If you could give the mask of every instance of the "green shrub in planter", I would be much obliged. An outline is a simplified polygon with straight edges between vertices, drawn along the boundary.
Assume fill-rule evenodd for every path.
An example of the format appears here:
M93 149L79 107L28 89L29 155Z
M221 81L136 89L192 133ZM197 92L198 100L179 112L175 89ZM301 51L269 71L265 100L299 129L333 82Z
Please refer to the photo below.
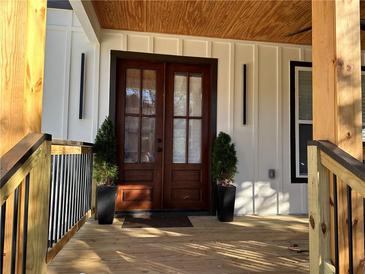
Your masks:
M118 177L118 167L116 163L116 141L114 127L112 122L108 116L99 129L96 136L94 148L95 153L93 169L93 177L97 182L97 215L99 224L111 224L114 218L116 194L116 189L115 182Z
M233 221L236 187L232 184L234 180L234 177L237 172L237 164L238 162L236 154L235 145L231 141L231 137L227 134L221 131L218 136L215 140L213 147L212 160L212 172L213 178L217 183L217 211L218 219L225 222L229 221Z

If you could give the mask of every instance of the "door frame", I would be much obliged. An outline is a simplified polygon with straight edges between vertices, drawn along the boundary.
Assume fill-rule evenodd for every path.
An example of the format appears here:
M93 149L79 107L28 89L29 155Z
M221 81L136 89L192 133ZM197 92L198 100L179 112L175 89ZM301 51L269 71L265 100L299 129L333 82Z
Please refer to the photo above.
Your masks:
M211 90L210 97L210 126L209 147L212 148L217 132L217 79L218 59L214 58L191 57L168 55L148 53L144 53L125 51L111 50L110 55L110 83L109 106L109 116L115 127L116 113L116 90L117 68L117 60L120 59L136 60L154 62L176 63L185 64L197 65L201 64L210 66L210 86ZM209 204L210 214L215 215L216 207L216 184L212 181L211 168L211 150L210 148L208 160L210 184L208 184L210 194L209 197Z

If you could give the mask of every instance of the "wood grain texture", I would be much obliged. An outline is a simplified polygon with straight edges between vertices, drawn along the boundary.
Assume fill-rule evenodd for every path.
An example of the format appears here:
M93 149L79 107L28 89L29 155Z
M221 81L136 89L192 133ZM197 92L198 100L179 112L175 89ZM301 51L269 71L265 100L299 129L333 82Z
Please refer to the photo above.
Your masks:
M306 217L284 216L263 217L253 216L237 217L233 223L222 223L212 216L191 216L189 218L194 227L184 228L142 228L122 229L122 220L115 219L114 225L102 226L98 225L96 221L89 220L69 242L48 266L48 274L65 273L136 273L207 273L211 274L220 273L257 273L286 274L309 273L308 252L299 253L291 251L287 248L293 244L298 244L299 249L308 250L308 223Z
M341 180L351 187L353 191L359 194L365 198L365 182L350 171L337 162L327 155L325 153L321 152L321 160L322 164L328 168L331 172L336 174Z
M362 161L361 118L361 83L360 73L361 69L360 42L360 31L358 27L360 16L360 6L359 1L312 1L313 37L313 136L315 140L329 140L357 159ZM340 265L339 274L348 272L348 249L347 232L346 185L339 181L338 186L339 240L340 256L339 261ZM357 219L358 223L354 228L354 267L357 268L364 256L363 243L363 223L362 200L358 194L353 194L353 220ZM331 237L331 249L334 250L334 238ZM329 186L329 191L332 195L333 191ZM333 224L331 227L333 236ZM332 253L332 261L335 258Z
M0 64L1 77L0 82L1 87L0 94L0 156L4 154L26 135L28 132L40 132L41 128L42 99L43 85L44 54L45 46L46 0L22 1L16 1L6 0L0 2L0 38L1 42L0 49L1 53Z
M34 132L41 132L42 102L43 94L44 72L45 43L46 29L46 22L47 0L35 0L33 1L29 0L28 3L27 14L26 37L25 67L24 98L24 127L25 133Z
M51 141L45 141L41 147L42 151L42 155L38 165L31 170L30 175L29 205L28 220L29 220L28 227L27 259L26 266L26 272L35 274L46 273L46 256L48 241L48 224L49 210L48 206L49 202L49 196L51 169Z
M321 163L320 158L321 156L317 146L308 146L308 188L309 210L309 218L310 222L309 231L309 242L310 250L309 248L310 260L310 273L325 273L326 262L330 262L330 229L326 229L330 227L330 215L329 194L328 190L329 186L329 171Z
M34 167L38 165L40 160L41 160L43 151L42 144L24 163L14 174L0 190L0 205L4 205L3 204L8 198L22 182L24 179Z
M237 39L258 41L292 43L299 44L311 44L311 31L289 37L289 34L302 29L311 25L311 1L307 0L303 1L298 0L290 1L203 1L196 0L184 1L112 1L99 1L93 0L93 4L100 23L103 28L162 33ZM362 8L362 18L365 18L365 9Z
M57 155L76 154L87 154L92 153L92 147L90 146L81 146L63 145L54 145L52 144L51 150L51 154L53 155Z
M1 53L0 64L0 135L0 157L12 147L25 135L23 122L24 118L22 109L24 98L23 90L24 86L24 75L25 61L24 57L25 51L25 35L24 28L27 23L27 1L12 1L0 1L0 49Z
M63 248L69 241L85 223L91 216L93 210L89 210L62 238L49 250L47 251L47 255L46 260L47 264L51 262L54 258Z

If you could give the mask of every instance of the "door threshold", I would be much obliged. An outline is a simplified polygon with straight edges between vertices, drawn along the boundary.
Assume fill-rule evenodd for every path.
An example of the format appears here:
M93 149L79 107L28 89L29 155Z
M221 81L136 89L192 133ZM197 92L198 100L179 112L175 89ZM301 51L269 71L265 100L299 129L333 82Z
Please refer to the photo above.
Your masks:
M130 211L116 211L115 214L116 217L134 216L187 216L212 216L212 215L209 211L189 210L134 210Z

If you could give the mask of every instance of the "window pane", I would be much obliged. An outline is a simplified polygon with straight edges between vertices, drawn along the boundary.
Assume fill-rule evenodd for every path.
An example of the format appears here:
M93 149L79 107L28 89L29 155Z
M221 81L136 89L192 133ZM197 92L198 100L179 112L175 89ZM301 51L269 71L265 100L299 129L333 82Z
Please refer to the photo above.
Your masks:
M155 158L155 118L144 117L143 119L142 117L141 142L141 162L154 162Z
M299 119L302 120L312 120L312 72L310 71L299 71L298 76L299 74L298 84L299 82Z
M177 116L185 116L186 114L187 94L187 75L185 74L175 74L174 79L174 115Z
M202 110L202 76L200 75L193 75L195 76L190 76L189 83L189 114L192 116L201 116Z
M185 163L186 155L186 120L184 119L174 119L173 140L173 163Z
M299 127L299 174L302 175L306 175L308 174L307 167L307 145L308 141L312 140L312 125L310 124L300 124Z
M124 162L129 163L134 163L138 162L138 152L139 130L139 117L134 117L126 116L125 121L125 134L124 155Z
M143 80L142 101L142 110L143 114L151 115L155 114L155 109L156 89L156 72L153 70L144 70L143 73Z
M189 143L188 162L191 163L200 163L201 161L201 120L199 119L190 119L189 122Z
M140 70L136 69L127 69L126 76L126 108L125 112L128 113L139 113L140 99Z

